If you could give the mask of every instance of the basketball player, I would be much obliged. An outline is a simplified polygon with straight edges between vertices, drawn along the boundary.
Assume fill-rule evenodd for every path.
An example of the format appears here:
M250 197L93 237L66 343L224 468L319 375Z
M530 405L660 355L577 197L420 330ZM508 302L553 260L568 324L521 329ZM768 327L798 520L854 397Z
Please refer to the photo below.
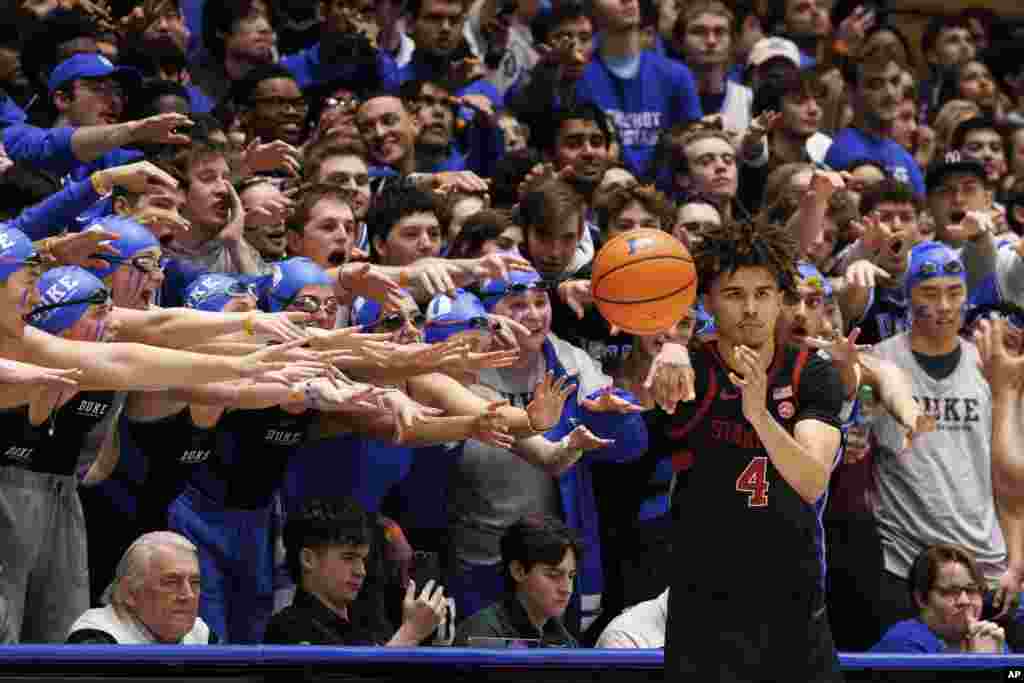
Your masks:
M823 495L841 438L838 417L845 392L832 364L813 351L776 343L776 327L785 294L795 293L797 242L780 225L729 223L709 230L694 255L705 306L718 323L718 339L693 344L690 355L695 377L695 400L680 404L662 423L664 446L692 464L676 484L673 503L678 539L670 593L665 663L668 675L699 674L694 680L735 681L837 681L842 680L825 612L819 555L816 547L814 502Z

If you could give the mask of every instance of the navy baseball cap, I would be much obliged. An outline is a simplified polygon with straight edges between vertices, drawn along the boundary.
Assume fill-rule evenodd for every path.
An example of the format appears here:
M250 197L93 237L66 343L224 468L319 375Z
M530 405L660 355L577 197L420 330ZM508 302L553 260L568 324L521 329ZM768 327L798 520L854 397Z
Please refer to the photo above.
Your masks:
M67 83L77 79L86 78L97 78L112 77L122 81L125 87L138 86L141 82L141 78L138 72L134 69L126 67L116 67L111 61L101 54L97 53L87 53L72 56L55 67L50 76L48 83L48 90L51 95Z
M929 193L935 192L946 177L953 174L968 174L974 176L984 183L988 180L983 163L965 158L958 152L951 152L946 154L945 158L931 167L926 176L926 188Z

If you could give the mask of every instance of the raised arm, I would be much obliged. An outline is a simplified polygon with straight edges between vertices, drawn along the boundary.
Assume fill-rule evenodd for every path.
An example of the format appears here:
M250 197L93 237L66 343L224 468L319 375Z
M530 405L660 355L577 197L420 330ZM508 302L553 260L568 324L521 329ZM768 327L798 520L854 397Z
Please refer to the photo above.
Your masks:
M118 340L171 348L186 348L203 345L221 336L244 332L248 336L269 335L278 340L292 340L306 337L304 331L296 325L309 319L309 313L288 313L272 314L256 312L236 313L222 313L201 311L182 307L141 311L122 308L114 309L119 325Z
M80 381L81 390L146 390L188 386L255 376L282 368L285 364L275 361L279 354L290 349L302 341L285 344L240 357L214 356L128 343L101 343L68 341L28 327L23 342L23 360L45 366L57 368L79 368L83 372Z

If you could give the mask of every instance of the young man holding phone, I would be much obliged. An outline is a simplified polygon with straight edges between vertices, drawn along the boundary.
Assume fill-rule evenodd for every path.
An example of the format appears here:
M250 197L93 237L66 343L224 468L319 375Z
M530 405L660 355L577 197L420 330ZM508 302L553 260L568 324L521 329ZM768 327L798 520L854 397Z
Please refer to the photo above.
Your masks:
M429 580L417 597L415 581L408 582L402 608L403 622L395 632L378 611L366 608L373 600L357 600L368 578L368 567L373 537L371 518L353 499L334 500L312 499L298 512L289 516L284 529L284 542L288 569L298 587L293 604L272 617L264 637L265 644L291 644L412 647L420 645L440 626L447 631L451 602L445 598L443 587Z

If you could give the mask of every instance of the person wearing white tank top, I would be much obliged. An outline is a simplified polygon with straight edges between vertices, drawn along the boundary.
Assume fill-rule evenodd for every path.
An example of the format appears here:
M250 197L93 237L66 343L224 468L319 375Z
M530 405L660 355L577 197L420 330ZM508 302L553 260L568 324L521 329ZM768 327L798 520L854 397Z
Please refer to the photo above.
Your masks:
M915 401L938 422L935 432L918 436L904 451L904 430L893 416L885 412L874 420L871 431L877 445L875 513L884 550L884 568L876 608L883 629L913 615L905 582L915 557L929 545L942 542L961 546L974 555L1000 607L1006 605L1004 590L1019 593L1024 564L1020 540L1007 546L1004 537L1024 540L1024 517L1005 504L998 487L993 491L992 440L993 427L992 392L980 368L978 347L958 335L967 298L966 270L955 251L937 242L925 242L913 248L904 285L912 310L910 331L891 338L874 347L874 354L903 368L909 375Z

